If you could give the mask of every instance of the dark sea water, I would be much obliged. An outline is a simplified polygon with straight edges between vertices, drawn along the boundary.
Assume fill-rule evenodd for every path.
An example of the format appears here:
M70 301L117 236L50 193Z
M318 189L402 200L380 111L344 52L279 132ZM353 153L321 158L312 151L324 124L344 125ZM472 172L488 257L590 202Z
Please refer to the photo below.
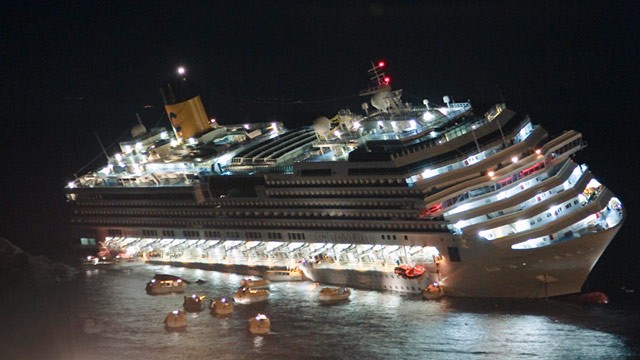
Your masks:
M315 359L639 359L638 336L640 317L629 307L583 305L555 300L445 299L433 301L395 293L353 290L350 301L332 305L323 305L317 301L318 285L309 282L271 284L271 298L264 304L236 305L234 314L227 318L214 317L207 311L188 315L188 329L183 332L166 332L162 323L167 313L182 306L183 294L151 296L144 292L145 283L156 273L171 273L189 280L203 279L207 283L190 285L186 294L198 293L211 297L231 296L243 277L239 275L202 270L143 265L118 269L102 268L83 271L77 280L56 289L25 295L23 299L13 295L14 302L3 302L0 359ZM251 335L248 330L248 320L259 312L267 314L271 320L271 332L265 335ZM88 335L82 331L83 320L94 316L105 326L102 334Z

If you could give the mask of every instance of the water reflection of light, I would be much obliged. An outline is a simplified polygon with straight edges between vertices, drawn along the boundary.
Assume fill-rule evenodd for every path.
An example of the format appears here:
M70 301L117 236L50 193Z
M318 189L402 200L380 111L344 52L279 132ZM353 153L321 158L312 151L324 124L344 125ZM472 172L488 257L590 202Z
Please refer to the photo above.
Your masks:
M362 291L352 290L352 299L364 305L369 306L379 306L385 308L398 308L403 300L402 296L389 292L389 293L369 291Z
M93 276L98 274L99 272L99 270L97 269L93 269L89 270L86 270L86 276Z
M257 336L255 336L253 340L254 344L254 348L257 350L261 349L264 344L264 337L259 335Z
M51 314L48 307L34 306L32 310L43 312L38 318L48 324L52 316L96 317L95 312L99 309L101 317L107 318L105 331L98 341L90 341L90 351L74 337L71 343L77 358L100 358L94 354L121 354L123 359L139 357L143 348L146 358L169 358L168 348L186 358L284 358L282 349L304 349L304 354L325 358L506 359L599 359L632 358L630 347L617 332L624 323L613 309L587 307L542 300L528 302L446 298L436 302L424 300L419 296L352 289L351 301L328 307L318 305L317 293L324 285L311 282L297 282L273 285L274 299L263 305L255 304L237 308L235 314L227 318L212 318L208 311L188 316L188 328L186 332L167 333L161 323L162 316L182 303L183 294L150 297L143 291L144 283L156 273L177 273L177 268L147 265L133 268L131 276L123 276L120 272L100 270L98 274L87 281L71 283L83 285L68 294L71 300L59 306L66 308L65 312ZM200 285L189 285L186 296L196 291L217 297L231 295L237 288L243 275L205 270L207 283ZM267 311L279 324L270 335L250 336L245 330L246 320L258 311ZM196 280L195 269L184 269L184 279ZM306 358L299 353L290 358ZM340 343L339 347L325 345ZM76 293L83 293L79 300Z
M598 348L598 343L614 343L618 340L613 336L604 332L592 331L569 324L561 324L545 316L496 314L458 313L450 315L439 328L440 336L455 341L457 345L465 349L470 353L487 351L486 344L501 344L501 346L493 348L491 352L499 357L517 353L546 358L575 358L563 346L562 342L558 342L558 337L571 338L570 334L575 332L584 336L585 332L591 332L590 340L585 342L584 346L590 348L594 358L606 358L607 347Z

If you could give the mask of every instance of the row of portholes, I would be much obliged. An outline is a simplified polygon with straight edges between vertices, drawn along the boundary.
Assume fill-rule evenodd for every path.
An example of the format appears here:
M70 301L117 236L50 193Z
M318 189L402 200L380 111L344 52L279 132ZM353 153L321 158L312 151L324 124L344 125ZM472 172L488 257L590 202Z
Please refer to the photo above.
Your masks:
M374 190L355 189L343 190L327 190L317 191L293 189L294 190L268 190L267 193L272 196L343 196L351 198L360 196L383 195L381 196L402 195L415 195L415 191L408 189L383 190L383 189L378 188Z
M149 201L88 201L86 202L81 202L81 205L87 207L91 206L110 207L134 207L149 206ZM161 202L151 203L159 207L169 207L173 208L180 207L192 207L196 205L200 205L193 202L165 202L159 201Z
M173 210L152 208L148 209L84 209L74 210L75 214L82 215L143 216L162 216L166 217L181 216L200 216L204 217L213 216L270 216L283 214L286 216L332 216L334 212L338 216L379 217L388 216L392 214L385 213L367 211L363 213L361 209L348 209L331 209L331 213L326 209L316 209L297 211L288 211L275 209L251 211L247 210L224 210L220 211L191 209ZM395 214L399 216L412 219L415 215L412 211L405 214Z
M369 201L358 199L357 203L346 203L346 200L354 200L352 199L345 199L345 201L329 201L325 200L321 201L310 201L302 199L297 199L290 201L237 201L211 202L208 206L233 207L270 208L292 207L303 208L307 207L316 208L358 208L385 207L390 208L411 207L414 202L406 201L398 201L395 199L391 199L387 201Z
M411 224L387 223L358 223L350 222L338 223L326 222L310 223L270 222L266 223L262 221L239 221L227 220L222 226L220 222L203 220L199 221L185 221L165 219L160 219L154 220L148 219L144 220L134 219L105 219L101 218L93 219L85 219L78 218L71 219L71 223L78 224L112 225L121 226L169 226L188 227L197 226L201 227L205 226L216 227L224 226L241 227L254 227L275 226L283 228L314 228L347 229L381 229L446 231L446 225L430 223ZM120 236L117 233L109 236Z
M386 290L407 290L419 291L421 290L416 287L411 287L407 286L406 288L403 286L389 286L385 285L382 287Z
M144 210L132 209L117 209L109 210L99 209L95 210L91 209L83 209L81 210L76 210L74 214L89 216L93 215L112 216L126 216L131 217L136 216L155 217L153 216L170 217L227 217L240 216L251 217L249 216L262 217L282 216L289 217L306 217L332 216L343 217L347 216L366 217L383 217L383 213L370 213L356 212L351 214L341 211L324 212L312 211L283 211L279 210L275 211L225 210L220 211L176 210L168 210L148 209ZM406 218L413 218L412 214L401 214L396 216L402 216Z
M285 180L275 180L266 184L275 186L282 185L319 185L323 186L330 185L350 185L373 184L382 184L386 183L391 184L404 184L405 182L404 178L388 178L384 179L346 179L318 180L295 180L291 181Z

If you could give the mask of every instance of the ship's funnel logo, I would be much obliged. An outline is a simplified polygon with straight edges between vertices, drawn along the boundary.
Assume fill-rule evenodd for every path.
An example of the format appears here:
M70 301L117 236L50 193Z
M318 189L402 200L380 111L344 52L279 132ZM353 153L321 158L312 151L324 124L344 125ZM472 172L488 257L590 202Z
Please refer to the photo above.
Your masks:
M172 124L173 124L176 131L179 132L181 131L181 127L172 120L177 118L177 114L173 113L175 112L171 112L169 113L169 117L170 119Z
M187 139L198 136L211 127L207 116L199 96L197 96L188 100L174 104L166 104L165 109L166 113L175 133L176 137L183 139Z

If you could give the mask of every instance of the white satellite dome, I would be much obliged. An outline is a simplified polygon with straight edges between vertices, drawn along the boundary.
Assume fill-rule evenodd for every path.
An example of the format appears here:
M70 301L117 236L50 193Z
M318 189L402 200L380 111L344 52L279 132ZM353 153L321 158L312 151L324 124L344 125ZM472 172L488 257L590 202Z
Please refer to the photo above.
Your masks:
M146 127L142 124L140 123L136 125L131 129L131 136L134 138L146 133Z
M322 116L313 121L313 125L315 132L320 136L325 136L329 133L330 129L330 121L327 117L323 116Z
M386 112L389 107L389 103L388 100L391 95L387 89L384 90L379 92L375 94L371 97L371 103L374 107L380 111Z

